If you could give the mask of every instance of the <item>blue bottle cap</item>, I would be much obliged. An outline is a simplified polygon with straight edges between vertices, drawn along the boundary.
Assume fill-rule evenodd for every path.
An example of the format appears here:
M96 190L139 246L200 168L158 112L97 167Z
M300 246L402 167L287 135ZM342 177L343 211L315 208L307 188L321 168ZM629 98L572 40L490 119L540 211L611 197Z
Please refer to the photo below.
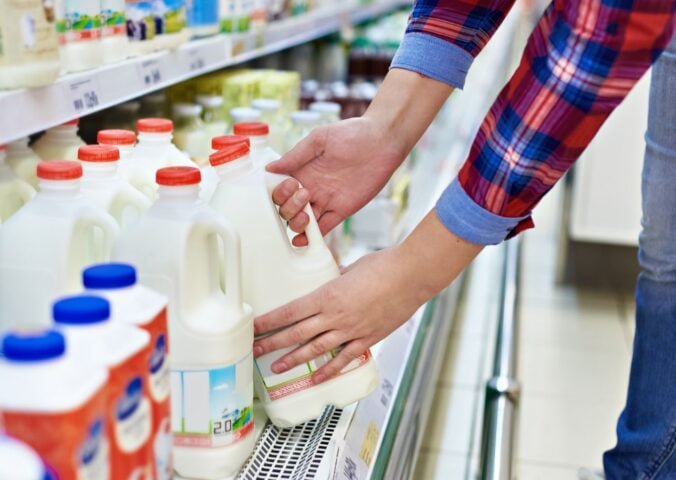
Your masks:
M136 274L136 270L132 265L121 263L108 263L91 266L83 271L83 283L85 288L92 289L115 289L128 287L133 285L137 282Z
M6 359L17 362L29 362L45 360L56 358L64 354L65 350L65 343L64 336L59 332L52 330L46 330L46 331L30 333L12 333L8 334L3 338L2 345L3 353Z
M97 323L108 320L110 316L110 304L106 299L92 295L75 295L77 296L66 297L54 303L52 309L54 321L58 324L77 325L83 325Z

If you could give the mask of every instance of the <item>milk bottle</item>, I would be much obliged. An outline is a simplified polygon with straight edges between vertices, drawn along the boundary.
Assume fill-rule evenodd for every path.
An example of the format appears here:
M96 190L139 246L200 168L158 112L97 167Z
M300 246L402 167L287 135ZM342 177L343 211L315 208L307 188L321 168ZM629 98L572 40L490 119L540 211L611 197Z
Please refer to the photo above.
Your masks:
M253 427L253 362L252 357L253 325L250 307L242 303L239 239L232 227L198 197L200 173L198 168L172 167L158 170L159 198L140 220L121 235L115 245L114 258L137 265L142 283L169 296L169 323L171 362L172 427L174 438L174 467L180 476L192 478L214 479L235 475L249 456L254 446ZM225 284L225 294L221 288L221 277Z
M291 149L299 142L310 134L315 127L319 126L321 118L319 113L305 110L291 112L291 117L292 127L289 132L287 139L287 150Z
M6 149L5 145L0 145L0 223L4 222L32 198L35 193L34 189L27 183L17 176L6 162L6 157L5 153Z
M126 59L130 54L130 48L129 41L127 37L127 27L125 13L125 0L100 0L102 31L102 42L103 62L108 63L116 62Z
M82 167L78 162L54 161L38 164L39 190L35 197L5 223L0 230L0 331L15 324L23 328L47 326L51 323L50 314L51 301L59 295L81 289L80 273L85 266L108 259L118 228L114 219L83 196L80 190Z
M4 427L7 433L33 448L44 461L54 475L46 478L73 479L78 478L99 479L110 478L109 446L107 438L107 426L104 413L106 397L104 388L108 377L106 369L94 361L78 359L67 350L63 335L53 330L34 332L12 333L5 336L2 342L4 357L0 359L0 409L3 413Z
M272 149L278 152L283 152L286 146L286 135L289 128L288 121L286 121L280 110L281 106L279 100L260 98L252 100L252 107L257 110L261 111L261 121L267 123L269 127L269 142Z
M203 107L202 115L202 119L206 127L207 132L210 137L220 136L226 134L228 129L228 124L225 117L225 113L223 108L224 102L222 95L197 95L195 99L197 103Z
M215 170L210 163L210 165L201 168L202 177L202 181L200 185L200 197L205 201L209 203L219 181L219 177ZM227 147L241 143L245 143L249 147L250 142L248 137L240 135L222 135L212 138L211 144L212 149L217 151Z
M321 118L320 124L323 125L334 123L340 121L341 111L341 104L334 102L318 101L310 104L309 109L310 111L319 113Z
M185 0L151 0L152 9L155 19L155 40L157 48L164 49L176 49L189 39L189 33L187 29L187 24Z
M146 196L149 200L153 201L156 197L156 185L154 181L154 174L138 165L138 162L134 162L133 156L134 146L136 142L136 134L130 130L108 129L104 130L100 130L97 135L97 141L99 145L107 145L115 147L119 150L120 155L120 159L118 163L118 172L122 178Z
M148 332L123 323L110 321L110 303L103 298L91 295L77 295L60 299L53 306L53 316L56 327L65 337L70 355L84 363L88 362L108 369L109 379L104 389L106 393L105 414L110 451L111 479L151 478L152 465L150 437L152 426L152 411L149 396L149 387L145 376L150 355Z
M220 177L220 182L211 201L212 206L235 225L242 239L243 290L245 302L252 304L254 315L264 314L310 292L339 275L339 271L330 251L325 244L311 209L308 205L305 210L310 219L306 234L310 245L303 248L294 248L290 243L285 225L272 201L271 192L275 185L287 177L270 175L254 165L245 152L246 146L241 144L213 153L210 159ZM256 390L272 422L280 428L291 427L320 416L326 404L343 407L364 397L374 390L378 382L377 371L369 350L351 363L336 377L318 385L312 385L311 375L324 364L331 360L332 355L328 354L281 374L274 374L271 369L272 362L296 347L276 351L258 358L255 381Z
M188 156L179 150L172 142L172 136L174 127L172 121L168 119L158 118L144 118L137 121L138 142L132 155L132 162L145 170L154 178L156 170L169 166L195 166Z
M209 146L210 137L205 126L200 117L203 108L199 105L187 103L177 103L173 105L173 113L176 124L173 141L176 146L183 152L188 155L195 164L202 166L208 164Z
M78 157L82 164L83 170L83 176L81 186L82 193L95 204L113 216L122 229L140 216L150 205L150 200L124 180L118 173L118 162L120 158L120 151L115 147L104 145L90 145L79 148Z
M163 480L172 478L173 470L171 455L172 442L169 411L170 393L166 297L136 282L136 270L132 265L120 263L109 263L91 266L83 271L83 285L91 293L105 298L111 303L111 322L137 326L149 333L151 352L144 374L144 380L149 387L152 415L153 430L150 439L154 469L151 478Z
M79 120L75 119L61 125L48 129L33 145L34 152L43 160L77 160L77 150L86 143L78 136L78 130Z
M196 38L214 35L219 33L220 24L219 23L219 0L187 0L186 3L188 29L192 37Z
M59 38L60 53L62 69L66 72L75 72L96 67L102 64L103 59L101 39L102 35L101 22L101 5L100 0L55 0L53 4L56 21L56 28Z
M37 165L40 159L28 145L29 140L28 136L12 142L7 145L6 152L7 156L6 160L8 164L18 176L34 188L37 188L38 183L37 172Z
M160 48L156 41L156 24L153 12L153 5L151 1L139 0L126 0L125 5L126 6L125 13L127 25L127 33L130 44L130 55L144 55Z
M24 443L6 435L0 434L0 464L3 468L0 472L0 480L53 480L53 476L47 471L43 462L33 449Z
M260 121L262 116L262 112L256 109L245 107L237 107L230 109L229 113L233 124L241 122L245 122Z
M254 166L263 168L269 163L280 158L280 155L271 148L268 143L269 129L268 124L261 122L241 122L235 124L233 128L234 134L248 136L250 140L250 145L251 149L250 154Z

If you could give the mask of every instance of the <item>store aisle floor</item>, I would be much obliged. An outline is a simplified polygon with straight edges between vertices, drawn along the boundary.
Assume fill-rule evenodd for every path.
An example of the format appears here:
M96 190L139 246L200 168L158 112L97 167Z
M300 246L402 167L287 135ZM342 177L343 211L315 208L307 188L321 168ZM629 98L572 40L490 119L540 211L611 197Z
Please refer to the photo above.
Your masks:
M561 191L558 187L539 206L534 216L537 227L524 235L521 292L519 366L518 376L523 384L518 431L518 478L522 480L541 480L576 479L579 466L600 469L602 452L613 446L615 424L625 398L633 333L633 297L629 294L617 291L598 292L557 285L555 281L557 247L561 207ZM499 248L488 248L476 261L469 275L453 327L415 475L415 480L442 479L474 479L477 473L484 383L490 372L494 342L499 280L502 258Z

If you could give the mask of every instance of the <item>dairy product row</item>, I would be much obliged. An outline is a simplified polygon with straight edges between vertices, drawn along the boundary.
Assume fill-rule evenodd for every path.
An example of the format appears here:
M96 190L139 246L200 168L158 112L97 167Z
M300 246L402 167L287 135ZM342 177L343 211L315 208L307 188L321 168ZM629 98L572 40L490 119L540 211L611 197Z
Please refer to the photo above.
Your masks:
M175 49L190 38L201 37L220 33L234 33L263 28L268 19L277 19L287 14L298 14L306 11L314 5L306 0L283 2L275 0L58 0L47 2L40 0L0 0L0 46L0 89L6 89L43 86L51 83L62 73L81 71L134 56L164 49Z

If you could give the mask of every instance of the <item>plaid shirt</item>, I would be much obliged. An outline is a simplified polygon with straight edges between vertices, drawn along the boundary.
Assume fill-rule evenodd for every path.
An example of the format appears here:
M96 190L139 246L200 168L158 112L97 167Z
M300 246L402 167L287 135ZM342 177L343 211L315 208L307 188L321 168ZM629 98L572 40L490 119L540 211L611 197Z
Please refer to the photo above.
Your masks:
M530 211L581 154L606 119L667 45L676 25L676 0L553 0L530 37L519 67L497 98L482 124L466 161L457 177L437 202L436 212L445 226L461 237L478 244L495 244L532 225ZM461 88L472 61L498 27L513 4L513 0L417 0L404 39L391 67L409 69Z

